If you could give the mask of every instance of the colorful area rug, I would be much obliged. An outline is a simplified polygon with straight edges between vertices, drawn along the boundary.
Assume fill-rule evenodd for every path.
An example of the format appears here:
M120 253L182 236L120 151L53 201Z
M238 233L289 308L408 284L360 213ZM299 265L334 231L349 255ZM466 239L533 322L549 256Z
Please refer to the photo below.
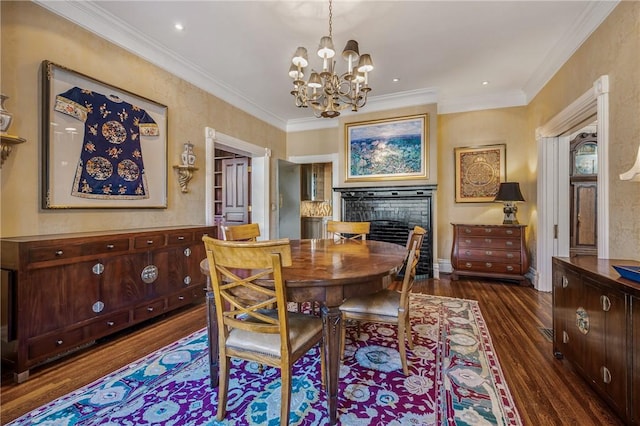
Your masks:
M395 327L365 323L361 325L359 336L355 327L350 327L344 361L340 370L339 401L339 423L343 425L522 425L521 421L505 381L486 326L476 301L415 294L411 300L411 319L416 348L409 352L410 375L404 377L398 352ZM210 389L206 332L201 330L103 378L22 416L9 425L180 425L279 425L280 371L266 366L261 374L256 363L234 360L231 372L227 417L223 422L216 421L217 389ZM321 386L319 348L315 347L294 365L290 422L297 425L328 425L326 396Z

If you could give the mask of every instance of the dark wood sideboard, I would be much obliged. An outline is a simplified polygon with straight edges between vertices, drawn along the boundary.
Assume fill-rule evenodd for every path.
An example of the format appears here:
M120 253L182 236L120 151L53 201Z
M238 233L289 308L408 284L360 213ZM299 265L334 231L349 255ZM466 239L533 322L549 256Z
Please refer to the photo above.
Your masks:
M525 233L526 225L493 225L471 224L452 224L454 231L451 260L453 270L451 276L451 280L457 280L459 276L476 276L490 278L525 281L529 265L528 255L525 243Z
M199 263L206 256L202 239L203 235L217 235L216 227L197 226L152 228L132 231L91 232L53 235L1 238L0 243L2 278L2 360L13 368L15 381L22 382L28 378L30 368L102 337L190 303L205 300L206 277L201 273Z
M624 265L639 266L640 262L628 260L610 260L598 259L594 256L577 256L568 258L553 258L553 350L556 357L560 359L564 357L627 424L640 425L640 283L622 278L610 265Z

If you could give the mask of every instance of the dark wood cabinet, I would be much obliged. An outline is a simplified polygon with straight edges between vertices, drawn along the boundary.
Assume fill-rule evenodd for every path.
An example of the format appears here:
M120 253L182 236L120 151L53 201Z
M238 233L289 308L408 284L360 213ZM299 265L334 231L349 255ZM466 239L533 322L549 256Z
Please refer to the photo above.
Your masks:
M529 263L525 242L525 233L526 225L506 225L452 224L454 231L451 260L453 269L451 277L455 281L460 276L479 276L483 277L524 281L526 272L528 271Z
M638 344L640 324L638 308L633 306L640 296L640 284L620 278L611 265L615 264L638 265L638 262L623 260L608 260L598 259L594 256L577 256L569 258L553 258L553 321L554 335L553 348L556 358L566 358L615 411L623 419L629 424L639 424L638 411L638 378L640 374Z
M201 240L203 235L217 235L216 227L171 227L132 231L86 233L4 238L0 240L2 276L2 317L3 323L2 360L12 366L18 382L28 379L29 369L58 355L116 331L190 303L203 300L206 277L200 272L199 263L205 257L204 246Z

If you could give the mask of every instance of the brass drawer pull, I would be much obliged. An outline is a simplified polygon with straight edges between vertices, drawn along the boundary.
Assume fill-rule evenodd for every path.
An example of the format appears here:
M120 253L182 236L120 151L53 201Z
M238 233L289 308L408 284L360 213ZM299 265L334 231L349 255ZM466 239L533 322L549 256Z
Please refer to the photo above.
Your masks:
M185 299L185 297L183 296L179 296L178 299L179 300L181 301Z
M505 268L509 271L513 271L514 270L513 266L509 265Z
M470 228L465 228L464 232L468 234L470 234L472 232Z
M153 240L147 240L147 245L151 245L155 242Z
M468 262L466 264L465 262L465 267L467 268L471 268L472 266L472 264Z
M55 253L56 256L62 256L64 252L62 251L64 250L57 250Z
M106 325L110 327L116 324L112 321L107 321Z
M492 241L493 240L489 238L485 238L484 242L485 241L487 243L491 243Z
M507 241L504 243L508 246L513 246L513 241Z
M511 235L513 234L513 230L507 229L505 232L506 234Z
M612 379L611 374L610 372L606 366L603 366L602 369L602 373L603 381L606 385L607 384L611 383Z
M110 250L113 249L114 249L115 246L113 244L109 244L105 247Z
M493 254L493 252L491 251L485 251L485 255L490 256L494 255Z
M492 263L488 262L486 262L485 265L487 268L491 268L492 267Z
M147 310L149 312L153 312L154 310L154 308L152 307L148 307Z
M567 277L566 276L562 276L562 288L567 288L569 283L569 281Z
M56 343L56 345L59 346L63 344L63 340L59 339L61 340L57 340Z
M492 231L492 229L490 228L485 228L484 231L485 229L485 233L491 233Z
M601 295L600 299L602 308L603 311L607 312L610 310L611 306L611 302L609 298L605 295Z
M178 239L180 241L184 240L186 238L183 236L178 236L177 240Z

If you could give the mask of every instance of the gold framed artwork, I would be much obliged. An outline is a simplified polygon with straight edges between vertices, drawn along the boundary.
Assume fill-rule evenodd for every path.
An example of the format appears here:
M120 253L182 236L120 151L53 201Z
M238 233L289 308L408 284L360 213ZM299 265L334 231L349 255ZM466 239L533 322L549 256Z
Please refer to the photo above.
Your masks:
M427 114L411 116L345 124L346 158L346 182L361 181L392 180L424 179L428 177L427 165L428 139L428 126Z
M78 208L167 208L167 106L113 86L49 61L42 61L42 143L43 158L42 209Z
M506 181L506 145L502 144L454 148L455 164L455 202L459 203L472 202L493 202L501 182Z

